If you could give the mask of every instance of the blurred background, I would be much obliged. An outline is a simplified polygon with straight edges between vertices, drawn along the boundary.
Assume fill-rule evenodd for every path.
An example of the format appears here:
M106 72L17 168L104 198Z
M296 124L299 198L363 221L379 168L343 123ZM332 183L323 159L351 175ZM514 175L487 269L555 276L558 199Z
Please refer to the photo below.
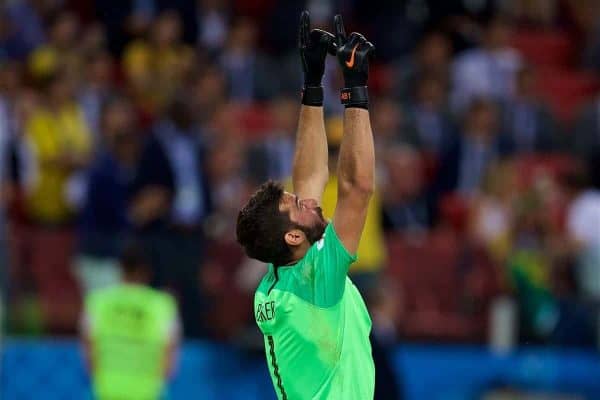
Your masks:
M378 374L385 378L386 392L379 399L600 399L600 24L600 2L592 0L197 0L0 0L0 399L88 399L91 389L79 341L86 296L94 290L120 284L124 276L120 260L123 244L133 237L140 245L150 265L149 284L177 299L181 341L166 399L271 399L275 396L266 367L262 340L252 313L253 292L266 267L245 257L234 240L237 211L259 184L268 178L289 181L302 80L295 38L300 11L309 8L313 25L329 28L334 14L343 13L347 31L362 31L378 48L370 74L371 118L376 142L378 183L352 276L370 306ZM326 123L333 169L342 130L338 93L342 80L332 57L324 79ZM323 199L329 217L335 205L334 175Z

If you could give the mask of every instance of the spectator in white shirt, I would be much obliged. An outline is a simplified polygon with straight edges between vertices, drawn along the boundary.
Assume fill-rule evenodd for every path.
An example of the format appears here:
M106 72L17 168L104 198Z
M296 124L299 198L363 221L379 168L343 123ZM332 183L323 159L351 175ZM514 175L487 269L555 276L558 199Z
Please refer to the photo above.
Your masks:
M500 101L509 99L513 95L515 74L522 65L521 57L517 51L510 47L511 26L510 22L502 17L495 17L488 25L485 30L483 42L481 47L469 50L458 56L453 63L451 72L453 89L451 95L451 101L453 108L457 111L461 111L469 104L473 97L486 96Z
M590 158L587 173L579 174L568 181L568 186L570 187L573 198L567 213L567 229L569 237L575 246L577 258L577 268L576 275L581 294L588 299L595 301L600 300L600 151Z

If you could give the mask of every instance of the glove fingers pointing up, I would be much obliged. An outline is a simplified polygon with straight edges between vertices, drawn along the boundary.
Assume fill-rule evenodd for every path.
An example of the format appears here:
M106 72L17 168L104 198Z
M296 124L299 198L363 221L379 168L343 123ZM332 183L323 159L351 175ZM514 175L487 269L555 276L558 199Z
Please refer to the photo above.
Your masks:
M310 39L309 35L310 31L310 19L308 11L303 11L301 14L299 30L299 48L305 48L310 45Z
M345 28L343 22L342 16L338 14L334 17L335 33L336 43L338 47L340 47L346 43L346 35Z

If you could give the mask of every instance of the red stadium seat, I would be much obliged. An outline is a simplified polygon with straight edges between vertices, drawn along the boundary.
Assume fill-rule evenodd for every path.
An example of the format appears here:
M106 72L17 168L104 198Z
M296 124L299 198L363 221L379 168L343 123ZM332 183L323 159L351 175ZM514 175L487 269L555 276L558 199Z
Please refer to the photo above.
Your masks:
M440 162L438 158L435 154L429 152L423 151L421 154L421 158L423 165L425 178L428 185L433 183L438 172Z
M394 73L393 69L389 66L379 64L375 64L370 68L369 77L369 89L373 91L374 94L381 93L389 93L392 88L393 84L393 77Z
M449 193L441 198L439 202L440 216L442 223L450 227L457 232L464 232L467 227L469 219L469 204L460 194L454 193Z
M560 184L561 178L564 177L576 167L576 160L571 156L563 154L537 154L535 155L521 156L515 160L515 168L519 171L518 180L519 189L522 190L533 187L538 182L542 182L547 179L555 184ZM564 196L553 196L549 198L545 198L545 208L554 227L562 230L564 226L568 201Z
M247 139L251 141L254 140L259 140L265 136L271 127L272 121L270 113L266 111L269 108L255 104L250 106L240 108L237 115L237 119Z
M543 68L538 71L538 80L539 86L538 91L543 98L546 99L555 113L562 121L567 122L571 121L577 110L584 102L596 94L600 88L600 82L595 74L566 69L548 68Z
M519 181L519 185L522 189L530 186L537 177L544 175L555 178L569 171L575 163L571 156L563 154L532 154L518 157L515 161L515 170L519 171L518 177Z
M388 240L390 265L388 271L389 277L397 281L402 289L404 309L399 310L400 328L402 335L408 338L461 341L484 340L487 326L487 308L489 301L497 292L497 278L494 270L479 253L473 251L467 267L461 263L465 248L452 231L440 230L420 240L398 235L392 236Z
M248 304L251 304L253 294L240 288L239 286L232 282L239 273L239 269L245 257L240 246L234 241L215 240L211 242L201 273L200 279L206 299L212 309L211 313L207 316L211 333L214 337L222 339L232 339L246 326L253 323L252 313L248 313Z
M422 239L411 239L406 237L396 236L389 239L390 260L393 260L389 269L390 273L399 281L405 300L406 310L402 313L406 316L401 323L404 333L410 336L419 332L425 336L438 335L437 329L445 324L439 324L444 314L456 308L456 296L451 295L459 288L456 273L457 247L451 243L451 237L432 236Z
M241 15L254 18L266 18L272 10L274 6L275 2L274 0L235 0L233 3L233 8L235 11L234 15Z
M572 42L567 34L560 32L556 32L533 30L518 30L512 38L511 43L522 55L526 61L538 66L543 66L566 67L571 65L575 59L575 49Z
M29 260L34 283L41 300L46 329L51 333L73 333L76 328L81 304L81 299L78 287L72 272L72 262L75 241L74 232L65 230L38 229L34 227L29 229L29 244L30 256Z

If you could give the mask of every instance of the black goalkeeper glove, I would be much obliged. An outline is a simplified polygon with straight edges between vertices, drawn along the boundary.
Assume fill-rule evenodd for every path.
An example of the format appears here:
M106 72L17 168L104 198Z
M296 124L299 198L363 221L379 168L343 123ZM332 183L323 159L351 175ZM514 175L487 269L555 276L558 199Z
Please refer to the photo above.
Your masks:
M369 68L369 62L375 49L373 44L367 40L362 34L354 32L347 38L341 14L334 16L336 52L344 76L345 86L341 91L341 102L347 107L351 107L368 108L368 99L367 84Z
M335 55L335 48L334 37L331 33L318 29L310 30L310 20L308 11L303 11L300 18L299 37L299 47L304 75L304 86L302 100L302 104L317 106L322 106L323 100L323 93L321 85L321 81L324 74L325 62L328 52Z

